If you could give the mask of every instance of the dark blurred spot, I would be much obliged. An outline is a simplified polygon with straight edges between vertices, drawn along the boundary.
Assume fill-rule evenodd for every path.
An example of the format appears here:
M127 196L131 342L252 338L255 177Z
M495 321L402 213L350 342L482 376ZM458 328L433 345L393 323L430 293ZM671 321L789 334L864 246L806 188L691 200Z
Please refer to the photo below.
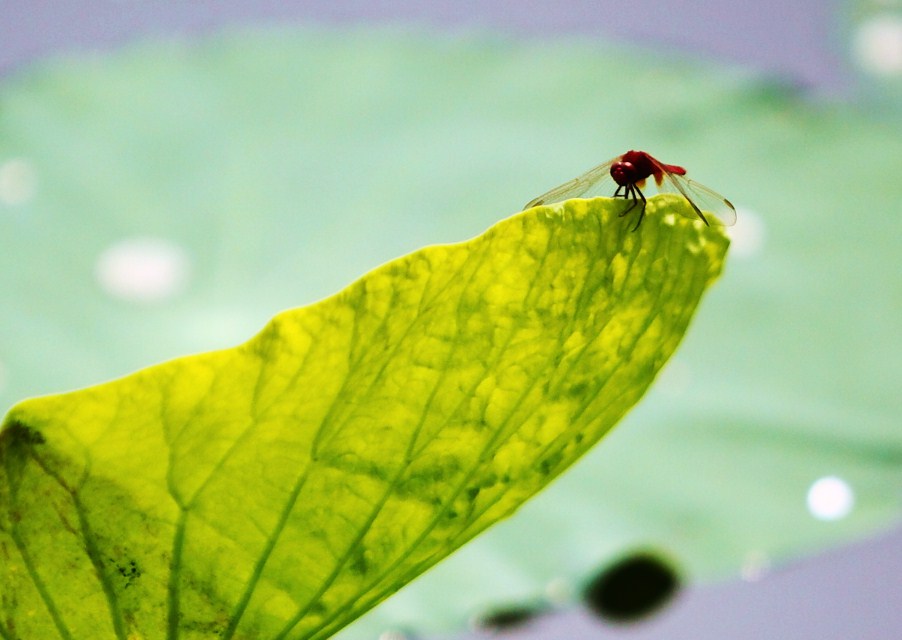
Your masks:
M499 632L522 627L546 612L544 607L536 605L515 605L506 607L499 607L482 616L477 620L476 624L480 629Z
M596 616L617 622L630 622L646 616L663 606L676 592L679 586L679 580L675 568L659 556L646 552L631 555L602 570L585 588L583 596L586 605Z

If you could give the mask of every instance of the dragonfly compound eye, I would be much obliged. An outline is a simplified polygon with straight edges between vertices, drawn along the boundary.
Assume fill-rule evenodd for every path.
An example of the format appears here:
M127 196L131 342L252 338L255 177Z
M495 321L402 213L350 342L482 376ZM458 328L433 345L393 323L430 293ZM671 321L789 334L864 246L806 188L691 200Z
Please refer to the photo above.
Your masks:
M634 175L634 167L632 163L628 162L616 162L611 168L611 175L617 183L619 185L627 185L636 181L631 177Z

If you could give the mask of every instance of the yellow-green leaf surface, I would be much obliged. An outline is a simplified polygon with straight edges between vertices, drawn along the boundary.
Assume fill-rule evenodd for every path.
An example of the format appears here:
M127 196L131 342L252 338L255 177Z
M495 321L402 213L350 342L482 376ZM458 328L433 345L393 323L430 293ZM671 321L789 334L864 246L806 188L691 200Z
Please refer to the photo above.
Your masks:
M720 272L728 242L722 232L674 215L678 203L661 198L650 202L649 215L637 233L617 213L623 204L606 199L578 200L516 214L469 242L425 248L380 267L332 298L276 316L255 338L235 348L178 359L93 388L21 402L9 412L2 430L0 636L5 639L326 638L488 526L508 515L598 441L640 397L680 340L704 290Z

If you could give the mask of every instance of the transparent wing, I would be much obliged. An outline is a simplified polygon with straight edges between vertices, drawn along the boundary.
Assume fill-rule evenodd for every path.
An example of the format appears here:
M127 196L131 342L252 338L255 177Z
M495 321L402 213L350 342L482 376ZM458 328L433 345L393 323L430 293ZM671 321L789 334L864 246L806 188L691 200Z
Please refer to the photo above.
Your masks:
M622 157L618 156L593 168L580 176L569 181L535 198L525 205L524 210L537 206L551 204L573 198L587 198L599 196L612 197L617 186L610 174L610 167Z
M657 188L659 192L667 192L680 194L688 200L692 208L691 212L686 212L684 216L696 219L700 217L712 224L723 226L732 226L736 221L736 209L728 199L703 185L688 178L663 170L663 184ZM653 177L649 182L654 185Z

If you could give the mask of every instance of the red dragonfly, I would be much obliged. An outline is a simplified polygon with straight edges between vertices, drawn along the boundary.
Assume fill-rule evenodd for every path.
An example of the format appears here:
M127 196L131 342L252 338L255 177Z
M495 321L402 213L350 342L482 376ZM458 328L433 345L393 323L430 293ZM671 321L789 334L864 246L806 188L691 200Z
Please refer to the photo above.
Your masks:
M631 150L589 170L584 174L565 183L530 201L523 209L550 204L573 198L586 198L608 195L616 183L612 197L630 199L632 203L619 215L623 217L638 207L639 215L633 230L637 230L644 217L647 201L641 189L646 188L646 179L654 176L654 185L648 185L659 193L671 193L683 196L691 207L693 219L699 218L708 226L710 221L719 225L730 226L736 223L736 211L731 202L719 194L692 180L685 177L686 171L683 167L662 163L646 152ZM687 213L683 213L687 217L691 216Z

